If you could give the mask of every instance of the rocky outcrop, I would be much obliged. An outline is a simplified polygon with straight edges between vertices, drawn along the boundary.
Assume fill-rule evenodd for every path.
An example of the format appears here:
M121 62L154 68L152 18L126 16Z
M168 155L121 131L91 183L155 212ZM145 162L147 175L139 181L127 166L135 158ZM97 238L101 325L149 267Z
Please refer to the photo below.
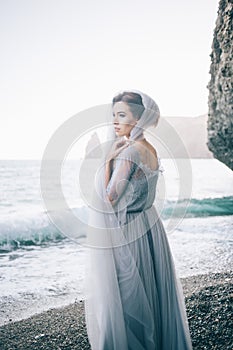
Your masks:
M233 41L233 0L220 0L219 4L218 15L214 32L212 47L210 72L211 76L211 79L208 85L209 93L209 98L208 103L209 107L208 116L208 142L207 144L210 151L213 152L214 157L226 164L230 168L233 170Z

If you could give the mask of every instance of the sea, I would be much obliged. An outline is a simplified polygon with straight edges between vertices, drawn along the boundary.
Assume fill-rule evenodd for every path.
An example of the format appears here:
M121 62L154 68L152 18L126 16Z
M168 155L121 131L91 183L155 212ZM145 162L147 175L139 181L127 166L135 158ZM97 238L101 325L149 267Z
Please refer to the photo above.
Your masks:
M41 160L0 160L0 186L1 190L0 213L0 325L26 318L34 314L56 307L64 306L84 299L85 261L88 247L64 234L51 220L46 209L41 193L40 173L41 167ZM163 171L160 176L162 176L167 189L165 201L161 214L162 221L165 227L179 277L185 277L213 272L220 272L232 270L233 264L232 253L233 231L233 173L227 166L215 159L190 159L192 174L192 192L187 205L187 201L180 200L179 207L185 207L180 218L178 213L176 226L170 229L171 215L177 202L177 190L180 185L180 179L170 159L161 159ZM80 216L86 217L88 209L79 192L73 190L72 182L83 160L67 160L64 168L63 189L71 210L76 210ZM85 236L85 232L81 232L81 236Z

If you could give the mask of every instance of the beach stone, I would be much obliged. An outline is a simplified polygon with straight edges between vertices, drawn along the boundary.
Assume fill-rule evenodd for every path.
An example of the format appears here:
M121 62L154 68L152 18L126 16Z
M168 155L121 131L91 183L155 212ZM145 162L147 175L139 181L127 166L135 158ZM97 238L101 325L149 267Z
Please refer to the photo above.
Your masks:
M233 336L232 305L233 293L231 281L232 281L233 274L230 270L229 272L213 274L193 276L181 279L184 292L187 313L191 336L193 344L193 350L200 350L204 349L211 350L233 350ZM12 322L0 327L0 350L49 350L53 349L70 350L91 350L88 340L85 322L84 302L80 303L75 303L68 306L57 309L51 309L41 314L37 314L27 319L15 322Z

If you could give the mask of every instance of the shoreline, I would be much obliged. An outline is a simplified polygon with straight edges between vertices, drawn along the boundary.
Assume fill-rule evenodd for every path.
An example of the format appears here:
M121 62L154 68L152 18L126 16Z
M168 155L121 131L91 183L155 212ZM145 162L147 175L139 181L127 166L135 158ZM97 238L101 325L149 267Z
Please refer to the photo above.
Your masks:
M233 346L233 327L231 302L232 296L232 284L233 270L221 273L213 273L202 275L196 275L180 279L183 289L191 336L193 344L193 349L199 350L204 349L209 350L213 349L232 350ZM5 350L50 349L78 349L82 350L91 349L88 340L86 331L84 309L84 301L80 300L67 306L56 308L52 308L47 311L35 314L28 318L8 323L0 327L0 349Z

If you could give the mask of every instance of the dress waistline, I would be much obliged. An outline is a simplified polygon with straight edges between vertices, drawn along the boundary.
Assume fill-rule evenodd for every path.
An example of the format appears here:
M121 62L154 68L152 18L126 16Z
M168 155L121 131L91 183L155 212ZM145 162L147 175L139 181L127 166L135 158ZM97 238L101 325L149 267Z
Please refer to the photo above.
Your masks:
M141 210L132 210L128 211L128 209L126 213L128 214L135 213L141 213L146 211L152 208L153 206L154 205L151 206L147 208L145 208Z
M120 224L121 225L125 225L127 221L126 216L127 218L127 214L131 214L146 215L148 214L149 216L149 212L152 210L156 212L154 205L153 205L149 207L141 210L133 210L125 211L127 210L120 211L117 213L118 221Z

